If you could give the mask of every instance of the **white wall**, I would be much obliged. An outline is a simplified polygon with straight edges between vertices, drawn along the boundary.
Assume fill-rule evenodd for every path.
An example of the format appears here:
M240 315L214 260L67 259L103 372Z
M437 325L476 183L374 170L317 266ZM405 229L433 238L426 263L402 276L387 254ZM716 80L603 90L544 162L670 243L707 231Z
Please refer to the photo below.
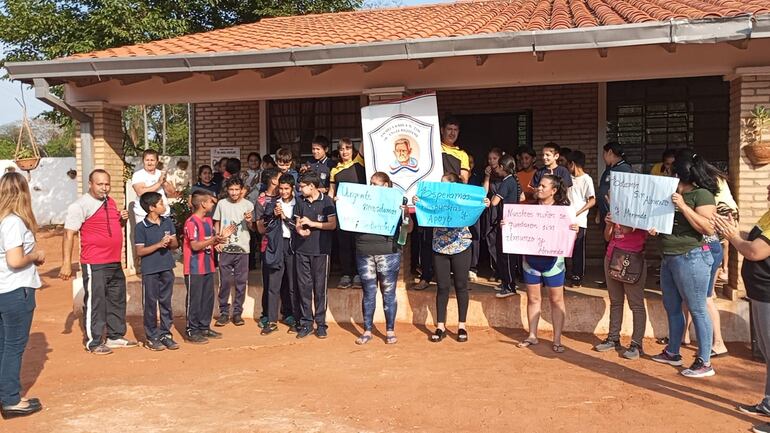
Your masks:
M76 159L72 157L64 157L60 158L43 158L37 168L29 172L22 171L10 160L0 160L0 173L4 173L7 167L16 167L16 171L24 175L30 183L33 210L39 225L64 224L67 207L78 198L78 184L76 180L69 177L66 173L72 169L77 169Z

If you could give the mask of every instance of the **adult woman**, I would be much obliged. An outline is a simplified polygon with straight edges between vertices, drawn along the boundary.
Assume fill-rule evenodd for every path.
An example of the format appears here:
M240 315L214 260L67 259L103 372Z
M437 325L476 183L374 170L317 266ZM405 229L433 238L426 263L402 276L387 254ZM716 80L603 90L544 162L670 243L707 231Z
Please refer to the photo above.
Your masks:
M480 219L480 225L481 233L486 243L489 256L490 266L492 270L492 275L489 279L490 282L496 283L500 281L500 274L497 263L498 223L500 209L496 206L491 206L484 211ZM503 151L496 146L489 150L487 159L490 176L487 198L491 200L496 194L502 178L497 175L497 169L499 162L503 155ZM499 291L503 286L498 286L494 288Z
M660 354L653 357L654 361L676 366L682 366L682 358L679 353L685 326L685 316L682 310L682 303L686 302L692 316L698 341L698 355L690 368L683 370L680 374L691 378L712 376L716 373L710 363L713 326L706 307L712 266L714 259L704 237L715 234L710 219L716 211L714 195L717 191L716 179L708 172L706 161L696 154L689 152L680 152L676 157L674 171L679 180L677 191L671 196L676 209L672 233L660 235L663 258L661 265L661 282L664 306L667 312L669 329L668 345Z
M563 257L540 256L524 255L522 260L523 266L523 279L527 289L527 318L529 330L529 336L523 341L519 343L517 347L527 347L538 344L537 333L541 310L541 291L543 285L548 289L554 333L552 350L557 353L563 353L565 349L561 342L561 338L566 312L564 297L565 264ZM544 175L537 188L536 195L539 205L552 205L569 206L569 201L567 197L567 188L559 176L552 175ZM570 228L575 231L579 230L578 224L570 224Z
M383 306L386 322L386 344L395 344L397 340L394 330L397 309L396 294L396 287L401 261L401 247L397 242L402 224L398 224L396 231L392 236L359 233L355 234L356 256L358 272L361 278L363 291L362 308L364 327L364 333L356 340L356 344L362 345L368 343L372 338L373 317L376 306L376 296L378 285L383 297ZM392 188L392 183L386 173L376 171L371 178L371 185ZM412 220L408 216L408 232L412 230Z
M42 286L36 267L43 264L45 260L45 253L36 247L34 232L38 228L31 206L31 199L27 182L21 174L13 172L3 175L0 179L0 336L0 404L0 412L4 418L9 418L29 415L43 409L40 401L34 398L24 399L20 396L21 389L20 376L22 356L28 340L35 304L35 289Z
M437 343L443 340L446 336L446 320L449 294L452 284L451 277L453 274L455 291L458 305L458 329L457 338L459 342L465 342L469 339L465 324L469 304L468 281L468 274L471 262L471 247L472 236L468 227L450 228L434 227L432 244L434 272L437 280L436 313L437 329L430 337L430 341ZM445 173L441 182L447 182L462 183L461 177L454 173ZM415 195L412 202L417 203L420 198ZM484 203L489 207L489 199L485 198Z
M198 170L198 181L193 185L192 190L200 189L207 190L213 193L215 196L219 194L220 190L219 184L215 183L213 179L214 175L213 176L212 168L208 165L201 165Z
M768 211L759 220L745 239L740 234L735 220L731 217L713 216L712 221L718 232L744 256L741 272L746 288L748 296L751 300L751 307L755 333L759 347L766 362L767 369L766 373L765 396L761 402L755 405L741 405L737 407L741 412L757 415L770 416L770 361L770 305L770 211ZM754 426L753 431L759 433L770 432L770 424L766 423ZM770 201L770 184L768 190L767 200Z

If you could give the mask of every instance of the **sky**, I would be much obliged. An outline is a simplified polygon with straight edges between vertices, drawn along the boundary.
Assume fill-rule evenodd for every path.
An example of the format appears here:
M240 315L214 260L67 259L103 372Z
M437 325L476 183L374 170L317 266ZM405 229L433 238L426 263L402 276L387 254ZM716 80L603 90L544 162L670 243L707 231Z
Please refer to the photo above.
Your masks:
M29 117L33 117L49 109L49 106L41 102L34 97L34 92L31 87L26 85L20 86L20 82L13 82L6 80L0 80L0 126L15 121L21 120L22 116L22 108L16 101L16 99L22 100L22 93L27 106ZM451 0L401 0L397 2L406 6L424 4L445 3L453 1ZM0 76L7 74L5 69L0 68Z

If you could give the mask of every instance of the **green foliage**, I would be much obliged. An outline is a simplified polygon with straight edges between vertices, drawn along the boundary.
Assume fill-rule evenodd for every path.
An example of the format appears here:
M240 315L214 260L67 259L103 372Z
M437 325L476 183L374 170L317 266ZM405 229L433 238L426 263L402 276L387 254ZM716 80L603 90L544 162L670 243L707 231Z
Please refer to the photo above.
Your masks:
M7 137L0 136L0 160L9 160L13 159L15 150L16 149L16 145L15 141Z
M188 185L180 194L179 198L170 205L170 212L175 225L178 241L182 243L184 231L184 223L190 216L192 212L190 205L190 194L191 190Z
M43 146L41 150L45 157L75 157L75 125L71 122L69 122L65 125L64 125L61 132L55 135Z

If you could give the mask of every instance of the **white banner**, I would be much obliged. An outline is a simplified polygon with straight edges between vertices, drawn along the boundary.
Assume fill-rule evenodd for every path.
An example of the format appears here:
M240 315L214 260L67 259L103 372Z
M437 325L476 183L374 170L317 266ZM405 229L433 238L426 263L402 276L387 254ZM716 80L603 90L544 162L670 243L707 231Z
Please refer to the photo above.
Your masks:
M418 182L423 180L440 182L443 172L441 149L440 127L437 109L436 94L432 93L390 103L367 106L362 108L363 152L365 158L367 178L379 171L388 174L395 188L399 189L410 200L416 191Z

